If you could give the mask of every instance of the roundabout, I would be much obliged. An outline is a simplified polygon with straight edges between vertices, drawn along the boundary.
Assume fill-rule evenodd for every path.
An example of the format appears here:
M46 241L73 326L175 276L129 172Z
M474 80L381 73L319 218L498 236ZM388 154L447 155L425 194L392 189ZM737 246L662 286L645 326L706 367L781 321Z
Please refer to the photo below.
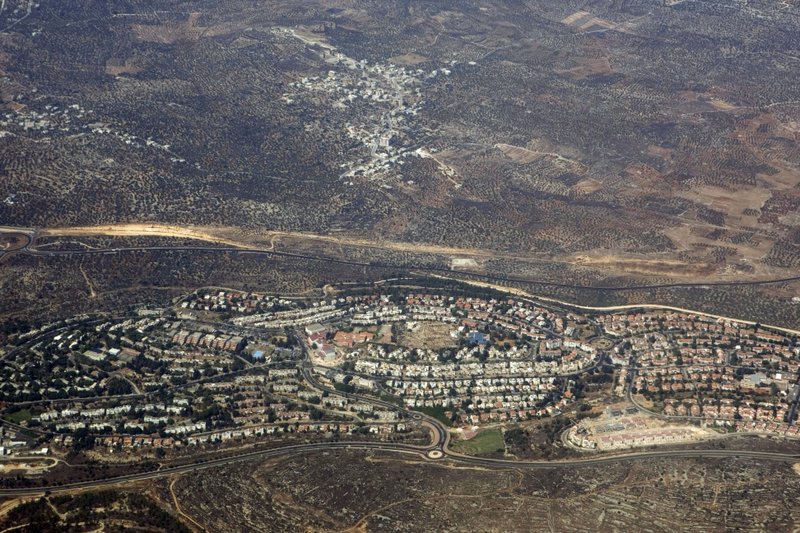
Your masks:
M436 460L440 459L444 457L444 453L440 450L431 450L426 453L426 457L427 459Z

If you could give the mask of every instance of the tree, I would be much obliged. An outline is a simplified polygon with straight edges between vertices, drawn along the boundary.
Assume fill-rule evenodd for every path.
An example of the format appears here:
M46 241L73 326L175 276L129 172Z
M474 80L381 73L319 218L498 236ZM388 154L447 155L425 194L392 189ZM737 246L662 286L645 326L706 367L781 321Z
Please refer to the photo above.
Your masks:
M93 447L95 441L95 437L88 432L90 431L86 428L80 428L73 433L73 450L77 452L84 450L89 449Z
M109 395L121 395L130 394L132 391L132 387L130 383L126 380L116 377L112 377L107 383L107 389Z

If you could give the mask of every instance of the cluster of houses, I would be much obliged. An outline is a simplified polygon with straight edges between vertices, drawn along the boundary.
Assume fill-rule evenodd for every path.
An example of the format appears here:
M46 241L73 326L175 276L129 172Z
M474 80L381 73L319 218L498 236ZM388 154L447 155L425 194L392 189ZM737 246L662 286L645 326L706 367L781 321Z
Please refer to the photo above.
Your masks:
M289 309L297 305L293 301L261 293L226 290L213 291L205 290L200 290L183 298L179 305L180 309L192 311L201 311L217 313L235 313L244 315Z
M163 438L159 437L141 436L127 436L114 435L110 436L104 436L98 437L95 441L95 445L108 448L119 447L141 448L145 447L162 448L169 448L174 446L178 441L170 437Z
M750 367L703 365L691 365L680 367L656 367L637 370L632 383L632 392L637 392L648 398L660 401L663 413L668 416L726 420L783 420L788 413L791 392L797 381L797 375L765 369L758 371ZM620 375L621 381L627 378Z
M562 398L558 402L550 404L542 408L526 408L521 405L517 408L513 407L509 402L499 402L491 405L492 410L483 412L468 412L459 414L459 421L466 424L474 425L498 423L515 423L528 420L557 416L561 414L561 410L569 404L568 398Z
M596 349L587 343L569 336L575 330L563 318L526 302L475 298L460 298L437 294L413 294L401 299L382 295L344 300L348 318L306 325L304 329L310 349L322 362L351 361L356 374L384 382L386 388L411 408L464 406L466 415L475 410L477 420L482 412L493 420L548 415L543 406L556 397L568 400L571 395L570 386L565 387L554 377L576 374L596 364ZM374 329L388 323L411 325L438 323L451 326L452 349L412 349L399 342L376 342ZM352 384L358 386L363 377L356 377ZM337 328L344 321L347 332ZM332 307L340 302L322 302ZM319 309L329 312L322 304Z
M172 342L179 345L187 346L202 347L233 352L238 352L244 347L245 341L243 337L236 335L220 335L199 331L189 331L181 329L172 336Z
M745 395L768 396L786 396L788 391L797 381L797 374L788 374L771 370L757 371L755 369L730 366L690 365L686 366L658 367L639 369L633 381L633 391L649 397L688 392L706 394L734 395L738 397Z
M674 365L679 358L682 364L735 364L739 366L761 367L765 362L771 365L779 365L781 369L794 374L800 369L800 345L794 344L788 336L779 333L733 321L671 311L654 311L622 315L605 315L598 318L608 335L624 339L630 343L630 349L636 353L638 363L644 366Z
M237 429L230 429L211 432L196 433L184 439L178 439L170 437L128 436L115 435L98 437L95 441L95 446L110 448L170 448L183 445L193 446L207 444L223 443L276 434L293 433L323 433L354 434L360 432L364 432L377 435L383 435L408 432L410 423L384 424L368 424L360 425L352 423L300 423L296 424L267 424Z
M413 120L422 104L421 80L437 78L438 71L427 75L422 69L412 70L392 64L370 64L366 59L356 60L347 56L330 45L320 40L311 39L296 30L286 30L287 34L308 44L310 50L318 54L319 58L331 67L325 75L305 77L289 84L290 90L282 95L282 101L291 106L307 92L328 94L332 108L346 109L353 105L373 107L374 112L365 122L347 123L344 128L348 135L366 149L364 156L343 164L343 179L361 177L369 180L387 176L387 172L398 169L403 163L403 159L414 154L411 144L407 139L408 121Z
M232 321L234 325L257 327L268 329L278 329L301 326L337 319L348 314L351 310L343 299L335 300L316 302L307 307L296 307L286 310L236 317Z
M665 428L644 429L636 431L627 431L608 433L588 433L577 430L571 430L567 432L567 439L570 444L579 448L605 450L613 450L653 445L676 444L689 442L699 437L699 432L696 428L688 427L663 427Z
M412 408L436 406L461 405L468 411L504 411L538 409L551 398L563 395L566 399L572 396L571 388L576 383L571 380L559 380L552 372L552 363L547 365L530 361L514 361L503 363L473 363L458 365L425 365L386 363L370 361L360 362L356 362L356 370L385 378L385 386Z
M277 434L306 433L332 433L345 434L366 433L378 435L386 435L396 433L405 433L410 431L412 427L418 430L418 425L412 422L391 424L365 424L334 422L307 422L303 423L294 423L266 424L236 429L231 429L194 435L185 440L188 445L195 445L219 443L230 441Z
M14 113L6 113L0 117L0 127L9 132L18 133L24 132L28 135L35 134L46 136L57 134L64 135L70 133L86 133L91 128L86 123L86 118L92 113L78 104L63 106L49 104L39 107L33 102L23 105L13 101L9 103Z
M222 331L207 324L145 313L146 317L121 320L95 321L86 319L81 323L57 329L50 334L42 333L41 338L26 350L18 350L0 366L0 401L36 401L41 399L88 398L108 394L107 386L123 376L133 387L145 392L170 387L183 382L225 373L241 362L237 357L249 343L254 348L245 352L253 361L266 362L265 354L279 353L282 359L299 356L299 352L271 345L272 340L251 336L247 339L235 331Z
M744 433L763 433L795 438L800 437L800 426L792 424L755 420L749 421L738 421L732 424L733 431Z
M90 404L75 403L61 406L57 409L49 409L35 414L29 419L38 426L42 426L59 433L71 432L84 427L96 432L107 432L121 427L138 432L165 426L170 420L185 418L189 412L190 402L188 398L176 398L167 403L140 402L135 400L122 403L99 400ZM111 402L117 405L106 405Z
M313 301L288 300L251 293L217 290L196 292L175 304L184 311L230 313L228 325L219 327L171 314L168 310L144 310L123 320L75 318L24 336L30 345L7 356L0 367L0 402L71 398L70 403L33 405L24 424L66 436L87 429L106 447L163 447L224 441L278 432L402 432L398 412L348 397L345 391L388 393L409 409L446 409L453 419L473 424L511 422L558 414L568 407L580 390L580 375L596 366L602 354L578 328L612 336L612 359L618 366L613 390L622 397L629 389L652 400L663 416L696 419L702 424L760 428L788 435L794 431L786 424L800 367L800 349L793 339L761 328L687 313L660 311L598 316L595 321L567 312L561 314L515 298L484 298L421 293L344 295ZM588 433L574 436L602 449L680 440L691 435L628 428L595 438ZM339 391L325 395L305 381L296 365L301 350L281 348L293 335L283 328L296 328L322 368L315 369ZM124 380L133 399L122 402L107 391ZM436 335L437 347L413 347L425 335ZM271 338L247 333L243 327L269 327ZM147 400L136 395L159 392Z
M122 403L113 399L98 399L89 403L76 402L50 409L32 408L32 418L26 422L32 429L45 428L58 434L55 440L70 446L74 431L85 429L96 436L94 445L109 448L168 448L181 445L221 442L276 433L312 432L317 433L371 433L379 436L408 430L407 423L399 421L397 412L376 407L371 403L350 399L340 394L325 394L303 383L297 367L261 368L258 373L237 375L208 382L178 391L170 401L152 402L136 399ZM229 416L202 414L229 412Z
M614 390L617 395L623 396L630 381L631 391L655 402L656 408L669 417L688 418L728 425L741 421L754 421L772 424L783 422L787 417L800 370L800 345L787 335L735 321L676 311L649 311L619 315L607 315L599 318L608 334L621 339L614 351L614 361L624 366L618 373ZM632 361L636 363L634 367L627 366Z
M788 412L788 406L784 403L778 403L759 401L747 401L741 402L727 398L718 399L710 398L703 398L702 403L684 400L670 399L665 400L663 406L663 414L675 417L685 417L710 421L723 421L752 420L766 422L783 421Z

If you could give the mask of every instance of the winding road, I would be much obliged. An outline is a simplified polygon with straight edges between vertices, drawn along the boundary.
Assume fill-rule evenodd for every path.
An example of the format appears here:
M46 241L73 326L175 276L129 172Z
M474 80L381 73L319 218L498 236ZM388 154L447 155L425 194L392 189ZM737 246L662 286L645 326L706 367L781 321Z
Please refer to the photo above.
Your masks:
M0 489L0 495L13 497L38 495L47 492L60 492L103 487L129 482L160 478L244 461L291 455L341 450L357 450L387 452L418 456L419 460L440 461L486 468L517 469L549 469L604 465L629 461L653 459L698 458L765 460L792 463L800 462L800 454L723 449L655 450L554 461L521 461L475 457L456 453L449 448L450 434L447 428L438 420L378 399L334 390L317 381L308 363L301 367L302 374L309 384L328 393L355 399L400 412L405 418L419 420L431 430L433 438L428 446L380 442L326 442L290 445L241 453L185 465L163 467L158 470L54 486ZM361 262L266 249L244 248L220 242L218 246L155 246L76 250L43 250L35 246L37 229L0 227L0 233L13 233L25 235L29 242L4 256L19 253L45 257L53 256L111 254L152 250L253 254L269 256L282 256L308 260L341 263L361 266L399 268L395 265ZM549 286L600 291L624 291L656 288L761 285L800 280L800 276L772 280L696 283L678 283L631 287L594 287L546 282L539 280L471 274L475 277L490 280L532 283ZM427 272L453 272L445 268L404 266ZM624 308L640 308L648 306L637 305ZM573 306L570 302L557 302Z
M154 471L125 475L103 479L52 486L29 488L0 489L0 497L16 497L40 495L46 492L54 493L72 491L79 489L95 489L130 482L161 478L249 460L261 460L274 457L339 450L356 450L389 452L417 456L421 460L438 461L449 460L459 464L502 469L550 469L608 465L622 462L652 459L701 458L728 459L735 458L793 463L800 462L800 455L768 452L729 450L685 450L647 451L625 454L559 461L518 461L467 456L454 453L447 448L446 440L440 434L435 445L423 447L393 443L369 442L334 442L299 444L249 452L187 465L167 467ZM443 459L429 459L426 453L431 451L442 451Z
M403 409L392 403L353 393L346 393L329 388L316 380L308 364L301 367L301 373L310 385L328 393L363 401L402 413L407 418L419 420L432 431L433 439L428 446L380 442L326 442L290 445L246 452L229 456L199 461L188 465L168 466L157 470L95 480L43 487L0 489L0 497L20 497L87 489L95 489L130 482L161 478L251 460L261 460L275 457L343 450L359 450L395 453L416 456L422 461L438 462L495 469L551 469L606 465L624 462L653 459L685 459L694 458L763 460L790 463L800 463L800 454L795 454L746 450L707 449L675 450L655 450L563 460L545 461L520 461L477 457L460 454L449 448L450 434L446 427L437 420L420 413Z
M167 226L163 228L173 228L171 233L166 230L159 231L160 225L142 226L140 233L126 232L119 228L119 232L101 233L100 229L84 228L43 229L0 226L0 233L24 234L30 239L26 245L13 252L45 257L54 256L98 255L146 251L172 251L222 253L238 253L248 255L276 256L365 267L416 270L425 272L458 273L489 281L533 284L549 287L606 292L623 292L675 288L700 288L768 285L800 281L800 275L772 279L668 283L638 285L630 287L585 285L553 282L541 279L455 271L450 268L427 265L400 265L375 261L356 261L325 256L281 251L274 249L274 236L271 247L261 248L189 228ZM171 236L179 238L210 242L215 245L155 246L117 247L102 249L97 248L77 250L45 250L35 244L38 236L91 236L95 235L157 237ZM429 251L427 246L401 243L368 243L355 239L347 245L380 250L414 252L439 254L448 255L472 255L494 257L491 253L431 246ZM323 242L335 242L335 238L316 235L307 235L288 232L274 232L276 237L306 238ZM109 226L108 232L116 226ZM410 248L404 250L403 245Z

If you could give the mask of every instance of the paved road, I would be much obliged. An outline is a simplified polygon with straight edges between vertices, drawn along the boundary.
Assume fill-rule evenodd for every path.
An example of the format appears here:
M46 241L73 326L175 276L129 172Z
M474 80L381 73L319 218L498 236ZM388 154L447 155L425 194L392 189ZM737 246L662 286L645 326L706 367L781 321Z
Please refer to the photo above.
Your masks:
M0 496L25 496L41 494L47 490L54 493L84 488L95 488L133 481L155 479L172 475L191 472L217 466L255 459L264 459L272 457L319 451L338 450L336 449L386 450L391 452L420 455L424 454L426 448L407 445L370 442L329 442L325 443L291 445L282 447L243 453L238 455L219 458L200 463L163 468L155 471L132 474L114 477L101 480L80 482L48 487L12 489L0 489Z
M127 482L161 478L176 474L182 474L243 461L306 453L322 452L336 450L353 450L378 451L407 454L423 457L426 451L435 450L440 446L422 447L391 443L369 442L329 442L321 443L290 445L282 447L243 453L238 455L209 460L202 463L164 468L156 471L126 475L94 481L81 482L49 487L12 489L0 489L0 496L10 496L14 497L38 495L48 491L52 493L63 492L78 489L94 489ZM800 461L800 455L767 452L725 450L685 450L683 451L650 451L574 460L554 461L518 461L472 457L446 452L444 458L460 463L490 468L509 469L543 469L572 468L584 466L597 466L639 460L655 459L706 458L726 459L735 458L795 463Z
M142 251L172 251L221 252L271 256L281 256L308 260L368 267L413 269L428 272L437 272L454 273L451 268L430 266L399 265L374 261L368 262L356 261L320 256L255 248L251 249L231 246L160 246L126 247L85 250L42 250L33 245L37 233L35 229L27 228L0 227L0 232L25 233L32 241L17 252L40 256L94 255ZM631 287L605 286L592 286L562 283L530 278L481 274L466 272L466 274L475 278L493 281L525 283L553 287L594 291L619 292L669 288L697 288L764 285L800 281L800 275L776 279L743 281L721 281L654 284Z
M348 397L402 412L409 418L420 419L431 428L434 436L433 442L427 447L402 444L374 442L331 442L285 446L214 459L202 463L163 468L157 471L134 474L101 480L76 483L58 486L32 489L0 489L0 496L23 496L40 494L44 491L59 492L83 488L95 488L130 481L153 479L242 461L303 453L309 453L341 449L355 449L410 454L421 456L430 451L440 451L444 458L461 463L491 468L538 469L571 468L580 466L601 465L636 460L659 458L740 458L790 462L800 462L800 455L750 451L716 450L649 451L564 461L517 461L474 457L458 454L449 449L449 432L439 421L412 411L405 410L392 403L330 389L318 383L308 367L302 367L302 373L308 382L332 394ZM108 254L151 250L178 251L221 252L280 256L364 266L397 268L396 265L358 262L285 252L210 246L116 248L104 250L49 251L36 249L29 244L18 252L41 256ZM494 280L533 283L549 286L578 289L612 291L622 291L658 288L725 286L770 284L800 280L800 276L773 280L730 282L664 284L636 287L592 287L564 284L528 279L470 274L479 278ZM34 242L35 231L30 229L0 228L0 232L9 231L24 233ZM451 272L449 268L413 267L419 270Z
M307 366L304 366L300 368L304 379L312 386L329 394L336 395L355 400L370 403L393 411L397 411L403 414L406 418L421 420L433 430L434 438L432 449L439 449L444 452L449 441L449 432L442 423L435 419L414 411L403 409L392 403L370 397L362 396L355 393L348 393L332 389L322 384L314 377L311 369Z
M794 454L740 450L677 450L647 451L559 461L520 461L484 458L462 455L449 449L449 431L439 421L416 412L405 410L392 403L352 393L344 393L327 387L318 382L309 366L302 366L301 371L308 383L329 393L364 401L401 412L407 417L420 420L431 428L434 439L428 446L378 442L331 442L289 445L270 449L253 451L209 460L201 463L178 466L166 467L156 471L133 474L93 481L89 481L49 487L14 489L0 489L0 496L28 496L41 494L45 491L60 492L78 489L92 489L127 482L159 478L244 461L304 453L311 453L346 449L411 454L433 461L426 454L433 451L441 452L443 459L465 464L490 468L515 469L549 469L604 465L635 460L689 458L714 458L721 459L738 458L796 463L800 461L800 455Z
M757 459L792 463L800 461L800 455L769 452L730 450L663 450L661 451L648 451L625 454L584 459L557 461L518 461L460 456L456 456L450 452L446 454L448 458L461 462L491 467L534 469L572 468L582 466L591 466L604 465L636 460L666 458L670 459L685 458L718 458L723 459L734 458Z

